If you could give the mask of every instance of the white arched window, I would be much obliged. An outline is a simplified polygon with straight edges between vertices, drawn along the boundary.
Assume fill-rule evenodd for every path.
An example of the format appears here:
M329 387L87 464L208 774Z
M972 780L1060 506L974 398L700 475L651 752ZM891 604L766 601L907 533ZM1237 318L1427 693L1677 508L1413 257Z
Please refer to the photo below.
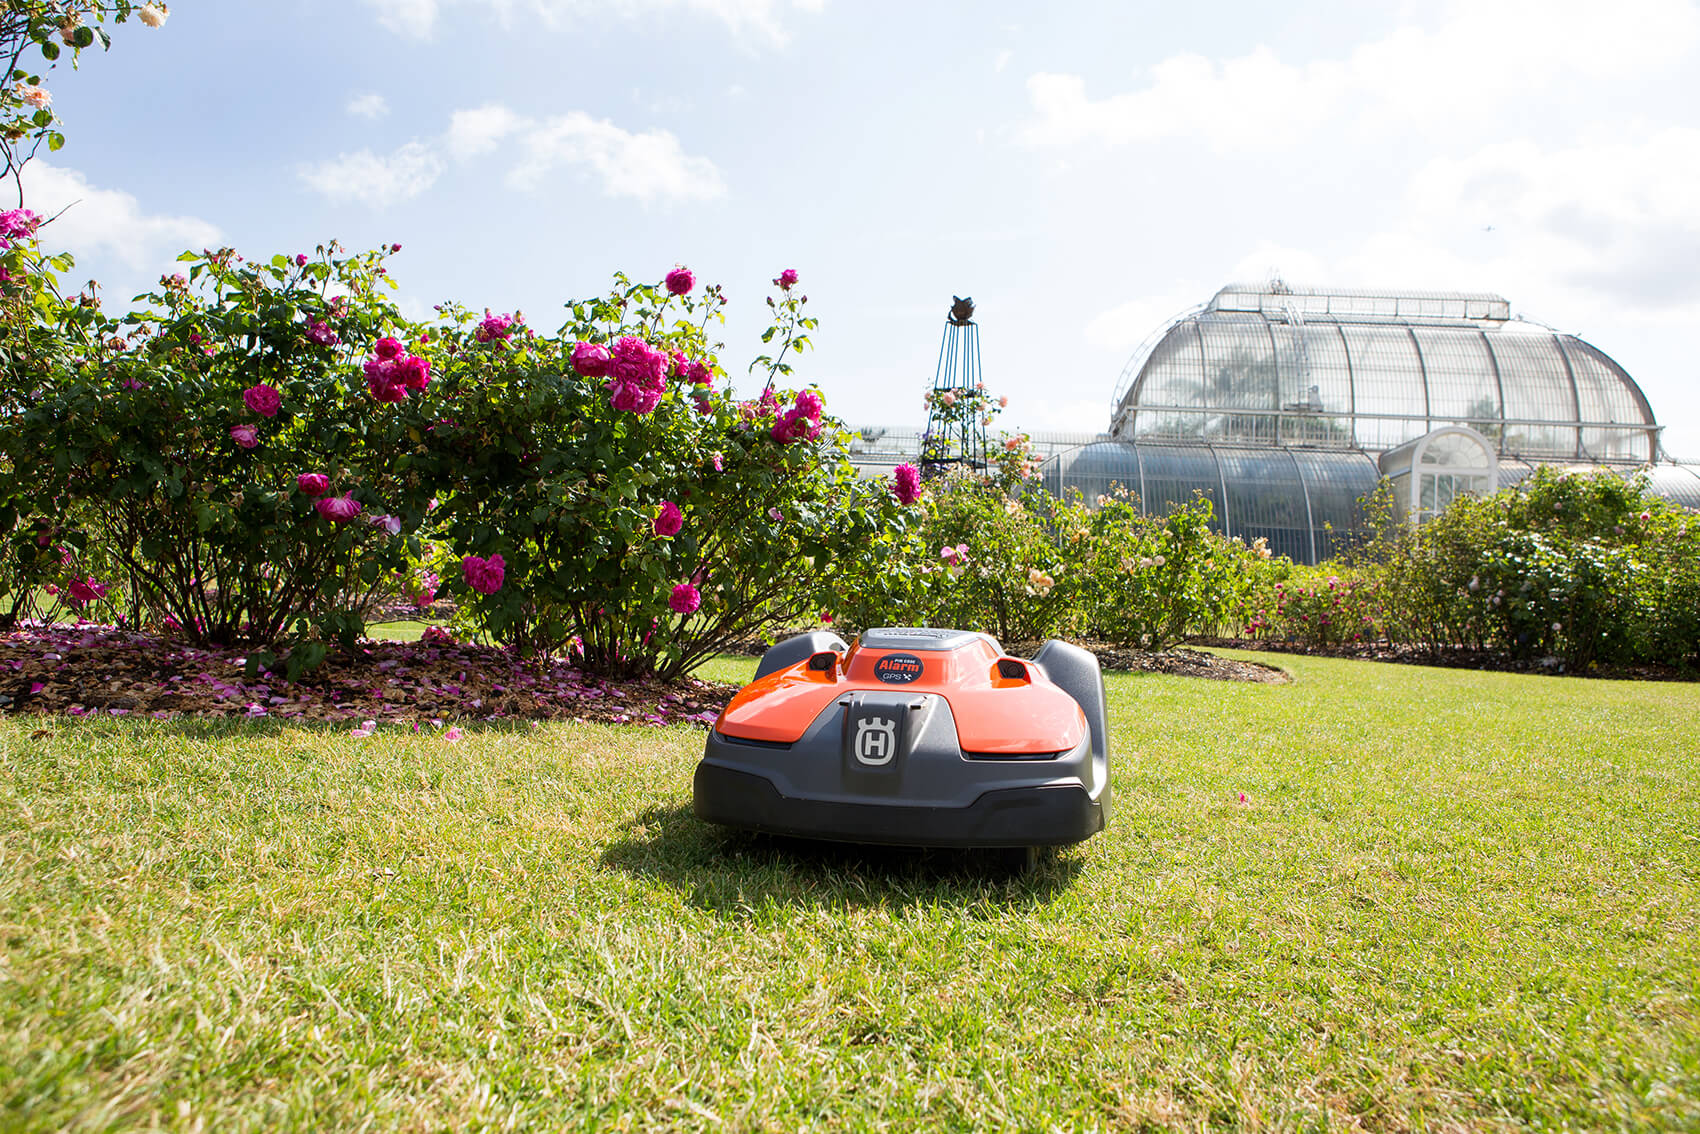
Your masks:
M1459 495L1492 495L1498 488L1498 462L1489 440L1476 431L1464 426L1442 427L1382 454L1378 461L1382 474L1392 482L1396 507L1400 516L1420 523L1438 514Z

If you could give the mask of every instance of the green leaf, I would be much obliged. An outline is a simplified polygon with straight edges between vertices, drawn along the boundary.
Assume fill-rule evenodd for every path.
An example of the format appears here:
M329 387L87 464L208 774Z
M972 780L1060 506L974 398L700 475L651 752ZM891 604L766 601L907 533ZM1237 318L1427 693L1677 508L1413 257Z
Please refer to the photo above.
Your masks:
M40 43L40 49L43 57L50 61L57 60L60 54L60 47L49 39Z
M55 152L61 149L65 143L65 139L62 133L54 130L47 135L47 141L49 152Z

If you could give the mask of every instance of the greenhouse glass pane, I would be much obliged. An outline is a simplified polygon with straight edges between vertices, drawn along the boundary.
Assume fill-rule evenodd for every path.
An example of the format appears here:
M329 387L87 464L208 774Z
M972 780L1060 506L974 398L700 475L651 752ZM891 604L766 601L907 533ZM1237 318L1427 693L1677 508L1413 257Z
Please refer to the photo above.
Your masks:
M1306 509L1304 492L1295 464L1283 449L1252 450L1218 449L1217 453L1227 485L1229 531L1248 541L1261 535L1274 541L1277 530L1302 534L1308 558L1310 522Z
M1467 424L1492 437L1482 426L1497 427L1502 416L1498 386L1494 377L1493 362L1479 330L1472 326L1460 327L1419 327L1412 330L1421 354L1430 394L1430 411L1436 424Z
M1271 326L1281 383L1280 402L1283 411L1279 434L1284 442L1346 447L1353 444L1350 416L1352 393L1344 344L1337 325L1330 323L1308 323L1297 326L1278 324Z
M1204 403L1221 412L1211 419L1208 436L1213 440L1273 442L1280 385L1268 325L1260 318L1219 318L1199 321L1198 327L1203 346L1205 373Z
M1658 465L1649 470L1649 489L1658 495L1684 507L1700 509L1700 468L1688 466Z
M1150 515L1165 516L1176 506L1190 504L1196 491L1200 491L1212 501L1214 512L1212 526L1220 531L1222 524L1223 502L1217 464L1209 448L1202 446L1170 446L1143 444L1138 449L1144 468L1145 495L1142 501L1143 510Z
M1505 451L1515 454L1542 457L1574 457L1577 443L1575 396L1565 362L1554 335L1502 332L1489 337L1498 364L1506 399Z
M1617 423L1631 428L1583 427L1582 444L1585 455L1596 460L1625 460L1646 461L1652 458L1650 437L1646 429L1633 427L1647 425L1650 418L1635 395L1626 374L1603 354L1579 340L1567 337L1559 340L1575 375L1581 420L1585 422Z
M1355 393L1357 441L1368 449L1387 449L1427 432L1424 388L1418 355L1407 329L1402 326L1345 325L1340 328L1350 357Z
M1203 356L1196 321L1187 320L1170 329L1145 362L1129 396L1141 405L1203 407ZM1138 411L1134 426L1135 434L1180 438L1201 436L1203 417L1197 414L1178 414L1159 409Z

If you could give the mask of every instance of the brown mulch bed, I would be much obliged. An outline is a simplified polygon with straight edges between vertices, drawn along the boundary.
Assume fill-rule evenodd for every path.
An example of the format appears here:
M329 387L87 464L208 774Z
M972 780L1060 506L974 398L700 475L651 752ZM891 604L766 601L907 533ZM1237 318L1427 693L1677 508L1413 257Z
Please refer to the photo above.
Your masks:
M1468 649L1461 647L1432 651L1423 646L1382 642L1363 642L1315 646L1294 642L1195 637L1188 641L1194 645L1273 653L1293 654L1476 670L1627 680L1692 682L1700 679L1700 669L1651 664L1635 665L1597 665L1585 671L1571 670L1557 657L1519 658L1502 652Z
M25 628L0 635L0 713L213 718L263 718L290 721L440 725L447 721L522 719L708 726L737 689L734 685L690 679L671 685L652 680L606 681L558 660L530 663L498 648L471 645L366 640L357 656L333 651L322 666L291 683L278 674L247 675L243 650L197 648L184 642L94 625Z

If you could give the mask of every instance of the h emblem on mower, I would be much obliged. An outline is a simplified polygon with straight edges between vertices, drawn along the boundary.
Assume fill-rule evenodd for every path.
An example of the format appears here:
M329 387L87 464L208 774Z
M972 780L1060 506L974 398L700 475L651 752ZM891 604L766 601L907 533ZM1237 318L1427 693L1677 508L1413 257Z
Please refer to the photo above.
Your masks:
M882 766L891 762L895 755L896 741L896 719L884 719L868 717L856 720L856 733L854 741L854 753L858 761L868 766Z

